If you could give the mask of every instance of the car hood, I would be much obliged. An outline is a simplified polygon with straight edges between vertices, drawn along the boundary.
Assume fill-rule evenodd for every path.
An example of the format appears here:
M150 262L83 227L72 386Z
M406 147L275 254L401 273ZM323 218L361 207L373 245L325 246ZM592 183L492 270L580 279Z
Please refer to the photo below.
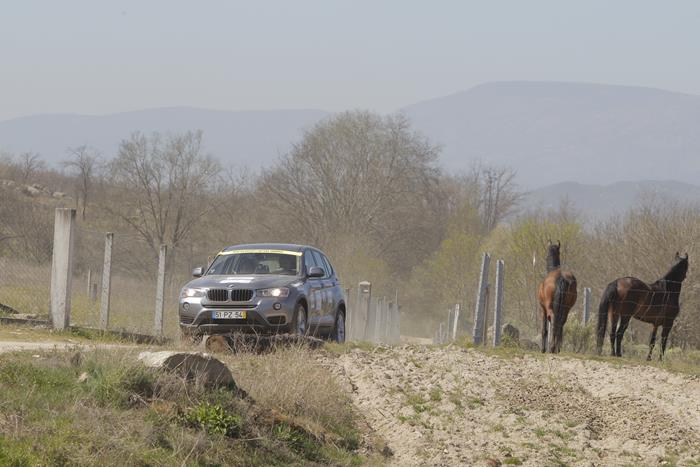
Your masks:
M263 275L208 275L192 280L185 287L227 288L244 289L256 289L287 286L294 282L298 282L302 279L296 276L284 275L274 275L267 274Z

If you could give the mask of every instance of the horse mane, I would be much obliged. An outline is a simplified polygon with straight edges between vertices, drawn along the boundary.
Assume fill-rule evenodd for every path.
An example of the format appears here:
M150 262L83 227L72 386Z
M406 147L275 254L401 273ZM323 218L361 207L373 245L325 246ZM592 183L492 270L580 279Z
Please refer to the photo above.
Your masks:
M669 270L660 280L679 283L684 280L687 272L688 266L688 262L687 257L678 257L677 261L673 264Z

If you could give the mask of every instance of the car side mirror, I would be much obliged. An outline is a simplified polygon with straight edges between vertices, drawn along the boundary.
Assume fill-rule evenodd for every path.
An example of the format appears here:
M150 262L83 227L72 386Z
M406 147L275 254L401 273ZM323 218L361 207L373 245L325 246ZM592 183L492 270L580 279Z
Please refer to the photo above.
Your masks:
M325 271L320 267L316 266L312 266L309 270L307 276L311 278L317 278L325 276Z
M203 271L204 272L202 267L197 267L192 270L192 276L195 277L200 277L203 275Z

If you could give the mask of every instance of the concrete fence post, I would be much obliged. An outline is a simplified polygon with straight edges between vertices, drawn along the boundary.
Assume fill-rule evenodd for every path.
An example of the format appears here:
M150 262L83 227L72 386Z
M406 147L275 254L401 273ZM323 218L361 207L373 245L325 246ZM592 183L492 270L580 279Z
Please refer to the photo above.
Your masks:
M367 281L363 281L358 284L358 295L357 314L360 319L358 320L356 338L359 340L371 340L372 321L370 321L371 313L371 283Z
M447 312L446 331L447 335L451 335L452 324L453 320L453 310L452 308L448 308Z
M74 237L76 210L72 208L56 208L55 213L54 236L53 245L51 279L51 317L53 328L61 330L70 326L71 292L74 246Z
M455 341L456 339L458 327L459 318L460 310L460 306L459 304L455 304L455 306L453 316L453 321L451 330L452 336L452 340Z
M584 289L583 306L583 310L582 323L585 327L587 325L590 319L591 295L591 288L586 287Z
M439 338L438 339L438 344L443 344L444 342L444 324L442 321L439 325L439 329L438 334Z
M392 325L393 319L392 313L393 313L394 304L393 300L387 300L386 313L385 339L386 344L391 344Z
M375 314L373 340L376 343L382 342L381 341L382 332L381 334L382 324L383 306L385 298L381 297L376 300L375 306Z
M156 336L162 336L164 327L163 319L164 303L165 275L165 270L167 249L167 245L161 245L159 252L158 273L157 277L156 296L154 320L154 332Z
M503 310L504 279L504 260L498 260L496 264L496 288L494 309L493 332L493 346L496 347L500 345Z
M396 344L400 343L400 337L401 333L400 328L400 311L398 291L396 291L395 294L393 326L392 340Z
M111 293L111 264L113 240L114 234L110 232L106 234L105 239L104 259L102 277L102 285L100 307L100 329L107 330L109 323L109 317Z
M488 253L484 253L482 259L482 264L480 272L474 318L474 325L472 338L475 345L479 345L483 343L483 332L485 324L485 316L488 281L488 273L490 261L490 257Z

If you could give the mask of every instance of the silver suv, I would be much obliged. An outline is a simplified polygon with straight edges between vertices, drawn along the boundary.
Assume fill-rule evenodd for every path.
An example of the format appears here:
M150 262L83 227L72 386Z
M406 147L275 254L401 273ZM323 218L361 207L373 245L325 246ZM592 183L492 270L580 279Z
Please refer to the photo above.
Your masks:
M333 267L325 254L318 249L308 246L288 244L247 244L228 247L218 254L207 269L195 268L192 273L196 278L185 285L180 292L179 305L179 321L183 335L192 337L215 334L247 333L270 334L280 333L311 334L330 338L337 342L345 342L346 304L344 294Z

